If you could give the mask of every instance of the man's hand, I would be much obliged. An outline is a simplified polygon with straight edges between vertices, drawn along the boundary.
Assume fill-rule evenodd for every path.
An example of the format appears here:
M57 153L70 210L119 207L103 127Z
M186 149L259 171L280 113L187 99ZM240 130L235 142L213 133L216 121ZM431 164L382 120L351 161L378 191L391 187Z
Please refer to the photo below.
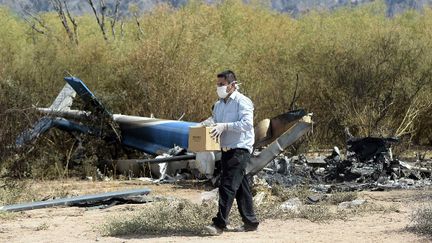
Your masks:
M216 140L220 140L219 139L222 133L226 130L227 130L227 123L216 123L216 124L212 129L210 133L211 133L211 137Z
M210 117L205 120L201 122L200 123L201 126L205 126L207 127L212 126L216 124L214 121L213 117Z

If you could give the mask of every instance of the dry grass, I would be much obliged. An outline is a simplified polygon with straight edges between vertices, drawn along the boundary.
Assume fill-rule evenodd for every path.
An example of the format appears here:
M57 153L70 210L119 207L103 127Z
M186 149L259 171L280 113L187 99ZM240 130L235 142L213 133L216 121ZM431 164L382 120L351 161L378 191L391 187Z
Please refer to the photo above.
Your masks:
M324 205L312 205L308 206L303 206L295 217L307 219L313 222L323 222L331 220L343 219L347 218L345 214L337 213L329 207Z
M367 202L364 204L356 207L352 207L348 209L338 210L337 211L338 214L343 215L344 218L347 219L352 217L368 215L369 214L376 214L378 213L383 214L396 213L400 213L400 211L399 206L395 204L385 205L372 202Z
M309 190L309 186L301 186L290 188L286 188L280 185L276 185L278 184L272 186L271 191L271 195L283 202L289 199L294 198L299 198L302 202L306 202L307 197L313 195L313 192Z
M118 235L139 234L144 235L177 234L201 234L204 226L209 224L214 213L217 209L216 204L208 204L198 205L186 200L169 200L147 204L145 208L136 213L124 215L109 219L102 227L102 233L105 235Z
M6 205L33 199L33 195L30 189L29 191L29 186L26 181L11 180L3 180L5 181L0 181L0 205Z
M187 234L200 235L204 234L203 227L211 223L211 219L217 211L217 204L208 204L198 205L186 200L174 200L161 202L151 203L139 211L128 214L110 218L102 225L101 230L102 234L111 236L136 234L145 235L156 235ZM321 205L308 205L302 206L298 212L282 212L279 207L279 204L274 202L266 202L256 208L257 217L262 221L266 219L281 219L286 220L296 218L303 218L315 222L325 222L330 220L345 219L346 215L339 213L327 206ZM230 225L236 226L241 224L241 219L234 205L230 215Z
M186 200L172 200L150 203L138 211L108 219L102 226L101 230L104 235L132 235L130 234L153 235L186 234L201 235L204 226L211 223L211 218L217 213L217 207L216 203L195 204ZM281 202L291 198L298 197L304 199L312 192L307 192L306 187L289 190L277 187L269 191L268 189L264 190L265 196L261 204L255 206L255 211L259 220L263 221L267 219L278 219L287 220L295 218L302 218L310 221L319 223L334 220L345 220L351 217L372 213L384 213L399 212L398 207L394 205L386 206L368 202L363 205L357 207L344 210L338 210L334 203L341 201L350 201L357 198L357 193L337 193L333 199L329 199L332 203L325 201L315 205L301 205L298 210L294 211L283 212L280 207ZM234 227L242 224L235 202L230 213L230 225Z
M337 192L333 194L326 200L329 204L337 205L342 202L346 202L351 201L357 199L358 195L357 192Z
M16 218L17 217L17 213L7 212L0 211L0 220L12 220Z
M40 231L47 230L49 227L48 223L44 222L45 223L42 223L35 228L35 231Z
M64 186L63 183L47 183L43 185L43 188L37 187L38 183L34 183L34 180L26 180L7 179L3 180L0 180L0 205L8 205L12 204L43 200L60 198L64 198L73 195L68 187Z
M411 225L407 227L409 230L419 234L423 234L425 235L432 236L432 204L428 204L423 206L419 208L412 213L411 220Z

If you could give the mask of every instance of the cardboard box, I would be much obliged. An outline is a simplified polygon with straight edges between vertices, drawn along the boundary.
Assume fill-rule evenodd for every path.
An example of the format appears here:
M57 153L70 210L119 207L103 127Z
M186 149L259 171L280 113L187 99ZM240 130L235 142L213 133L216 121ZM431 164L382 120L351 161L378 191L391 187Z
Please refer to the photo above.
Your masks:
M190 127L189 132L189 146L188 150L192 152L218 151L220 151L220 144L215 140L211 137L210 132L212 128L199 126L200 127Z

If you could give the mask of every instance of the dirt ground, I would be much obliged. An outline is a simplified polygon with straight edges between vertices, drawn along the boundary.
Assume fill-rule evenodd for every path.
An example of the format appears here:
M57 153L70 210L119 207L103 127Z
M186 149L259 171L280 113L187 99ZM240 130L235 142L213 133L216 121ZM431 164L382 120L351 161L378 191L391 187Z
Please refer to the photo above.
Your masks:
M398 206L400 212L367 214L345 220L335 220L324 223L314 223L304 219L278 220L266 220L261 223L258 231L243 233L226 232L219 236L213 237L185 236L152 236L134 235L126 237L106 237L101 235L100 227L109 217L121 214L132 207L138 209L144 205L132 204L115 206L105 209L91 209L72 207L41 209L9 214L0 218L0 242L141 242L145 241L152 242L293 242L432 242L432 239L417 235L407 231L406 227L410 222L410 215L414 209L431 198L432 190L401 190L381 192L360 192L359 197L375 203ZM154 185L138 181L91 182L79 181L51 182L34 182L31 188L41 195L49 195L62 190L70 195L79 195L146 187L152 190L151 195L166 196L189 199L194 202L200 202L200 194L205 188L191 185Z

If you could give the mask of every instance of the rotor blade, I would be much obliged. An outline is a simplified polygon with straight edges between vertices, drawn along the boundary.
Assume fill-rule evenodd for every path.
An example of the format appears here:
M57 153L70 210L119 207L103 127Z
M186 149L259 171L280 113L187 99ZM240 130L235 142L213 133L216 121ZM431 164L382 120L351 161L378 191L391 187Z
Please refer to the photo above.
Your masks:
M53 118L45 116L35 123L32 128L27 130L20 134L16 140L16 146L19 148L39 137L39 136L47 131L51 128L55 127L67 131L72 132L76 132L90 134L96 134L97 130L81 124L73 121L58 117Z

